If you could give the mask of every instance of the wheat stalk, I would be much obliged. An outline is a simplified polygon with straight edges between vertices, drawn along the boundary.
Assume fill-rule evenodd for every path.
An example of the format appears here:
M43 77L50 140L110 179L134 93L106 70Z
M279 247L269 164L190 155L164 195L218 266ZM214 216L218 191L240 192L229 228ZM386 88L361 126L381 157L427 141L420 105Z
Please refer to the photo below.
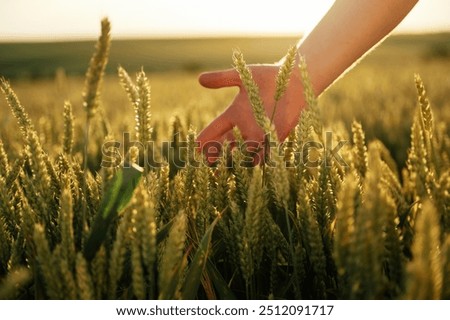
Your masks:
M71 155L72 153L74 141L74 118L72 110L72 105L67 100L64 105L64 126L63 147L63 152L68 155Z

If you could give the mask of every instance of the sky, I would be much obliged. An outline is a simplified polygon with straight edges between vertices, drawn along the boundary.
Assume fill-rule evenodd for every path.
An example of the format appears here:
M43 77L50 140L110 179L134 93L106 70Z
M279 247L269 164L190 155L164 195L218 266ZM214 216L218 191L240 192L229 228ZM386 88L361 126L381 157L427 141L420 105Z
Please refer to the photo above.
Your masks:
M137 37L166 37L215 36L220 35L303 34L312 29L333 3L333 0L261 0L257 1L235 0L83 0L72 1L59 0L0 0L0 41L83 39L97 37L101 18L108 16L112 24L112 33L114 38ZM395 31L404 33L419 32L450 31L450 0L421 0Z

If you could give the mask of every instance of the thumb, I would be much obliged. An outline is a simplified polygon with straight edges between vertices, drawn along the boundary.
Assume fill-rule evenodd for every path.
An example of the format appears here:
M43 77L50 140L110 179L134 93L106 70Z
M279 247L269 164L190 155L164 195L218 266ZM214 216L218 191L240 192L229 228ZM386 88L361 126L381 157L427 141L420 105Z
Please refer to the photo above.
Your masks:
M207 88L217 88L237 86L241 86L241 81L239 75L237 71L233 69L229 69L227 70L219 71L202 73L199 77L199 81L201 85Z

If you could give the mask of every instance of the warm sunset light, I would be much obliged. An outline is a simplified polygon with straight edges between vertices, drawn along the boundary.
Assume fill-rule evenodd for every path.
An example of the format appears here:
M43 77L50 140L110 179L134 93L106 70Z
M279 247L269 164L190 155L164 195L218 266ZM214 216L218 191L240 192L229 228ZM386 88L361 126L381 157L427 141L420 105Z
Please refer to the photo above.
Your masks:
M298 34L307 32L315 25L332 4L333 0L301 1L288 0L266 1L249 1L235 0L219 1L197 0L188 1L176 0L155 0L151 1L131 0L127 1L117 0L104 1L98 0L65 1L45 0L39 1L23 0L2 0L0 7L0 41L17 40L23 39L28 40L94 37L97 31L99 18L108 16L112 22L115 37L194 36L202 36L252 34ZM395 31L402 32L429 32L450 30L450 0L422 0Z
M0 319L52 320L125 319L200 320L331 319L335 320L436 319L448 317L450 289L450 0L0 0Z

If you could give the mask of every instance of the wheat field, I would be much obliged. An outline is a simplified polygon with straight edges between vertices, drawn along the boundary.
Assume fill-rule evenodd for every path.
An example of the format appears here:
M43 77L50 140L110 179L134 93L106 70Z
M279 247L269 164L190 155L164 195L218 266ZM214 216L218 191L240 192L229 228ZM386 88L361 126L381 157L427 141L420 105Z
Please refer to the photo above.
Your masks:
M210 167L196 150L196 134L234 97L234 88L210 93L196 84L196 73L184 72L146 73L142 68L134 74L119 66L115 75L104 74L112 50L109 20L102 20L102 31L84 77L70 76L59 70L54 78L31 81L1 79L0 176L0 299L450 299L450 163L449 112L450 64L446 56L424 61L415 60L402 69L380 48L378 57L388 65L380 70L369 61L357 67L319 98L312 96L305 63L293 67L301 69L308 105L286 143L268 153L265 165L250 166L246 150L225 146L218 162ZM234 52L234 64L250 91L253 85L242 52ZM260 110L254 101L255 117L275 144L279 143L268 118ZM335 155L329 148L309 149L308 145L323 146L341 146ZM288 84L280 80L279 93ZM239 131L234 130L237 141L242 143Z

